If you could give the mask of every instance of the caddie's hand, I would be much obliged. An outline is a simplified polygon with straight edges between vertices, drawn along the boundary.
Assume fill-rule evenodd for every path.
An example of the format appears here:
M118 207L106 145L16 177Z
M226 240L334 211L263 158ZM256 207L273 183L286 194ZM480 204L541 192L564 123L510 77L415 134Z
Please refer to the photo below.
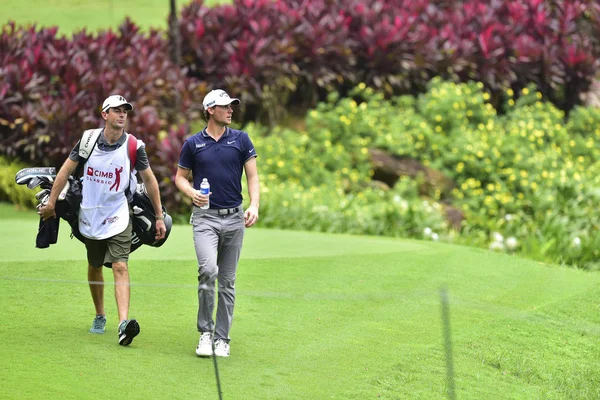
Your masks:
M51 218L55 218L56 216L55 209L53 205L47 204L48 205L41 206L38 210L38 215L45 221Z
M166 227L164 221L165 220L156 220L156 232L155 239L157 240L162 239L165 237L166 233Z
M255 224L258 220L259 217L258 212L258 208L255 206L250 205L244 214L245 225L246 227L250 227Z

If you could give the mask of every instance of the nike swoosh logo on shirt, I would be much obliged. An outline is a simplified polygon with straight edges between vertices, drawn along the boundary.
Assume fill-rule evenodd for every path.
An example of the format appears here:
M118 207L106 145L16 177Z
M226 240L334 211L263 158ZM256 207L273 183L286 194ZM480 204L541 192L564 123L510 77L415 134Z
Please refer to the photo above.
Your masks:
M236 142L235 141L228 141L227 144L231 144Z

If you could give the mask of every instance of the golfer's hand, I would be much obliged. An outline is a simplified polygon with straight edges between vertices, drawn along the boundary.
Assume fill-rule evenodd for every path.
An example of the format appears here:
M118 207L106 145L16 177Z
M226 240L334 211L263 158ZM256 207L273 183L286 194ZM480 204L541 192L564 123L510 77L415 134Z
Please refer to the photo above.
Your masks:
M165 220L157 220L156 223L156 232L155 239L157 240L162 239L165 237L166 233L166 227L164 221Z
M39 208L37 213L38 213L43 220L44 221L45 221L51 218L55 218L56 216L54 205L48 204Z
M250 227L255 224L258 220L259 216L258 213L258 209L254 206L250 205L244 214L245 224L246 227Z
M193 204L199 207L206 206L209 202L209 196L213 193L211 192L210 191L208 195L204 195L200 194L200 191L196 190L194 190L193 194L191 197Z

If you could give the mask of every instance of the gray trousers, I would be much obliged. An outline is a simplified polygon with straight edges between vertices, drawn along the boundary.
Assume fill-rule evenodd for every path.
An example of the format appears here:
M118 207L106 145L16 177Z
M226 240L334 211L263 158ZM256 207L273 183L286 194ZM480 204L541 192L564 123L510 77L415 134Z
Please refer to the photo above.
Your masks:
M212 214L195 206L192 215L194 242L198 263L198 298L199 304L197 320L197 328L199 332L214 332L214 338L229 341L229 332L231 328L235 299L235 283L237 267L242 247L245 228L243 211L227 215L220 215ZM215 326L213 317L215 298L215 281L218 281L218 301Z

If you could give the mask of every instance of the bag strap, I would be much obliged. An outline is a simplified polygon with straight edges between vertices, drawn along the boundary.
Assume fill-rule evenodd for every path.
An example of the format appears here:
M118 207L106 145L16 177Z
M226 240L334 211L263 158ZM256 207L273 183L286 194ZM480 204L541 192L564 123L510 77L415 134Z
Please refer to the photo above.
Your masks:
M128 143L127 143L130 162L130 171L134 170L137 159L137 141L136 137L131 134L128 134Z
M85 163L90 156L95 146L102 131L102 127L97 129L92 129L84 131L82 138L80 142L79 152L79 156L84 159L83 163Z
M79 150L78 154L81 159L73 175L78 178L83 175L83 170L84 166L91 154L97 143L99 137L102 131L102 127L97 129L91 129L83 131L82 137L79 144Z

